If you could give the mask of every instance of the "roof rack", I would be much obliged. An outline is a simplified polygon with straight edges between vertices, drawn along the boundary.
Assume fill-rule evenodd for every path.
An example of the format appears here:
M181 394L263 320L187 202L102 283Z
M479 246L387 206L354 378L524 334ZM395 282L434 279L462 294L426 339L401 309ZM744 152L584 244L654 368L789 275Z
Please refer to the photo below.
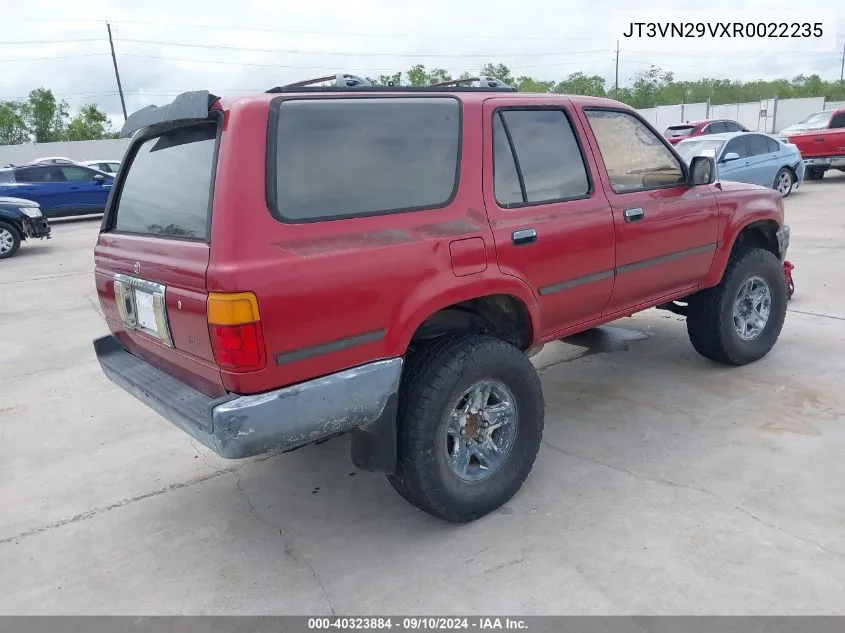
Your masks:
M371 83L365 79L348 73L336 73L338 74L309 79L273 88L267 91L268 93L277 92L309 87L329 81L334 81L333 87L347 88L364 87L372 87Z
M516 92L516 89L495 78L486 76L464 78L446 81L424 86L396 86L391 82L386 86L374 86L370 81L349 73L335 73L337 74L314 78L275 87L265 91L269 93L276 93L300 91L315 91L319 92L352 89L364 89L370 91L388 91L417 92L449 90L462 91L497 91ZM330 86L319 85L331 81ZM466 83L473 83L473 86L465 86Z
M502 89L512 91L516 91L516 89L495 78L487 76L480 76L478 77L463 78L431 84L426 87L433 88L455 86L459 86L464 83L473 81L476 85L470 87L485 89Z

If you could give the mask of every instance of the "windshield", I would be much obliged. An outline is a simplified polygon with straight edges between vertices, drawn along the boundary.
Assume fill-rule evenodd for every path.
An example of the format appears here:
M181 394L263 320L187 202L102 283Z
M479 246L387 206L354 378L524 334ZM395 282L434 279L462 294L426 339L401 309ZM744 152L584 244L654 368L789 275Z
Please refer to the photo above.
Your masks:
M674 146L676 150L687 163L695 156L709 155L715 158L724 144L723 140L701 138L701 140L693 139L683 141Z
M694 126L673 126L668 128L664 133L664 136L669 138L678 137L682 137L689 136L692 132L694 130Z
M814 114L797 124L796 127L800 127L810 129L819 129L827 127L832 114L829 110L825 112L821 112Z

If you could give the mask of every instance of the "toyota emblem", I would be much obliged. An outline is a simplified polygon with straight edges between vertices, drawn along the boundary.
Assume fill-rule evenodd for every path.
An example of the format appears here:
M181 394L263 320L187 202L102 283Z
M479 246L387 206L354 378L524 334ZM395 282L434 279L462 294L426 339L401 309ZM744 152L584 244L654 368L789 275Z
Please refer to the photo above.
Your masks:
M136 275L140 274L140 263L136 261L133 266L133 270Z

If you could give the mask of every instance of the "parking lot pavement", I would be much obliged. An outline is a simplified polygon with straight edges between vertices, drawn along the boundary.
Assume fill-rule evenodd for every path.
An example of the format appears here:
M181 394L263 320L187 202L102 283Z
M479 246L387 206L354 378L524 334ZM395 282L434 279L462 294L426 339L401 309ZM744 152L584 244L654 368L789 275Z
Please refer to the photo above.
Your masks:
M586 355L575 345L555 344L537 356L547 401L547 427L537 466L521 492L502 509L471 525L450 526L420 513L399 498L383 477L354 470L345 437L282 456L236 462L221 460L111 384L99 373L90 340L106 331L97 306L91 272L98 221L56 222L52 241L24 245L18 256L0 263L0 573L0 614L382 613L544 614L703 613L845 613L845 499L841 490L845 477L845 221L845 173L806 184L786 202L797 288L780 342L767 358L746 368L730 369L708 363L693 352L679 317L654 311L616 322L612 351Z

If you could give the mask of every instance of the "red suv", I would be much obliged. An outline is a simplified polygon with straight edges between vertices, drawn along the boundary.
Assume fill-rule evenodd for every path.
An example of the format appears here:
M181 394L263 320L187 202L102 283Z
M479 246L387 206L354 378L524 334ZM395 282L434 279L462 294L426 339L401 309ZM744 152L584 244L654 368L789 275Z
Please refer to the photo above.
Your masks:
M110 379L211 449L228 459L291 449L350 432L352 460L362 469L385 472L400 495L434 516L456 522L473 520L504 504L525 481L537 455L544 426L544 397L530 355L543 345L654 306L685 315L692 346L707 358L729 365L749 364L767 354L779 336L786 313L787 291L782 265L789 239L780 194L767 188L735 182L716 183L713 158L696 156L688 166L635 110L609 99L516 92L491 80L470 87L376 88L355 77L339 75L333 87L298 84L225 101L205 92L185 93L165 107L149 107L130 116L122 133L133 137L109 202L95 250L95 282L111 334L93 343L102 369Z
M735 121L720 119L709 119L670 126L665 130L664 135L673 145L687 138L704 135L728 132L747 132L749 130Z

